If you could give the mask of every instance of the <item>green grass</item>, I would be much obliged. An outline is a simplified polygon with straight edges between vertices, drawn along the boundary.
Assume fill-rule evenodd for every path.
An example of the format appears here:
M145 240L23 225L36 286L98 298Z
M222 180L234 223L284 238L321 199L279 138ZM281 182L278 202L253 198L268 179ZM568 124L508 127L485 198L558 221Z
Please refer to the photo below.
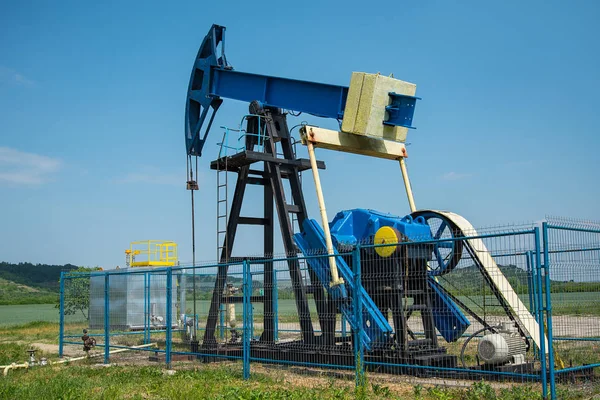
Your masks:
M596 292L570 292L565 293L552 293L552 300L553 315L583 315L600 316L600 295ZM0 327L26 323L36 321L59 322L59 314L55 304L32 304L28 305L0 305ZM280 299L278 305L280 322L290 322L297 321L298 316L294 299ZM482 314L483 296L459 296L460 300L477 312ZM504 311L498 306L491 306L498 302L491 296L486 296L487 307L485 312L489 315L502 315ZM208 315L210 300L197 300L197 313L202 317ZM80 312L66 317L66 322L81 322L85 320ZM254 308L255 316L263 316L263 307L262 303L255 303ZM316 307L314 301L310 300L309 307L312 313L316 316ZM242 307L240 303L236 308L239 322L242 318ZM525 305L529 306L529 295L519 295ZM192 304L188 302L187 310L191 314Z
M1 278L0 279L0 305L31 304L43 304L56 303L58 299L58 294L45 289L32 287L14 282Z
M412 399L509 400L541 399L540 389L527 385L515 385L510 388L494 389L489 383L476 382L466 389L417 385L413 387L407 384L400 388L365 381L362 387L354 388L353 382L322 378L318 380L310 379L305 383L300 375L291 381L280 374L276 376L254 372L248 381L242 380L241 365L203 365L195 370L179 370L173 375L165 374L159 366L144 367L116 366L101 368L85 365L56 366L13 371L5 378L0 380L0 398L5 399L135 399L187 399L191 398L214 399L286 399L290 400L329 399ZM559 388L560 399L588 398L598 391L581 392L571 389Z
M5 326L26 324L27 323L36 321L51 322L59 322L59 312L58 308L55 308L55 304L29 304L27 305L0 305L0 327ZM68 322L77 322L85 320L81 314L72 316L68 316L66 320Z
M41 368L35 371L16 371L0 382L0 398L13 399L119 399L123 398L140 399L185 399L194 398L217 399L346 399L353 398L353 389L349 387L295 387L291 388L285 385L279 385L277 380L269 377L256 375L251 381L243 381L240 368L212 367L203 368L199 371L179 371L173 375L165 375L159 367L128 367L92 368L85 366L69 366L65 367Z
M7 342L2 342L0 345L0 365L7 365L13 362L21 362L26 361L28 355L27 350L32 349L32 348L36 350L36 359L47 355L39 349L35 347L28 344L23 343Z
M496 387L494 383L476 382L466 388L454 388L406 383L395 379L376 381L368 372L364 377L364 385L356 390L353 379L336 379L332 375L304 374L304 369L277 367L266 368L259 364L253 364L251 378L248 382L242 379L242 367L240 362L209 364L182 362L174 362L175 375L164 374L162 363L143 367L143 357L133 365L115 365L106 368L98 366L101 358L73 362L69 365L38 367L34 369L11 371L6 378L0 377L0 399L148 399L174 399L195 398L218 399L447 399L470 400L474 399L509 400L541 398L539 385L515 384L511 387ZM58 327L56 323L44 322L32 322L24 325L0 329L0 365L15 361L26 361L31 342L56 342ZM559 399L584 399L600 393L600 385L559 385ZM39 358L44 356L56 361L56 354L45 354L40 351L35 355ZM115 356L111 361L119 364L119 357Z

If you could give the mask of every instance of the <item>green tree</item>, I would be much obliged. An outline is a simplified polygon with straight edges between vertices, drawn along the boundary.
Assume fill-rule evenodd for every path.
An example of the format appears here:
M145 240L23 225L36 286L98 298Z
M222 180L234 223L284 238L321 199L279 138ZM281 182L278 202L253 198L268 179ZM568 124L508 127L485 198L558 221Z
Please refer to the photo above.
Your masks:
M103 270L99 267L80 267L75 270L69 272L77 272L77 275L73 274L69 277L69 274L65 275L68 277L65 281L64 290L64 315L73 315L79 312L83 315L86 320L88 319L90 300L90 281L91 277L89 273ZM60 304L57 304L56 308L60 308ZM89 274L81 274L82 272Z

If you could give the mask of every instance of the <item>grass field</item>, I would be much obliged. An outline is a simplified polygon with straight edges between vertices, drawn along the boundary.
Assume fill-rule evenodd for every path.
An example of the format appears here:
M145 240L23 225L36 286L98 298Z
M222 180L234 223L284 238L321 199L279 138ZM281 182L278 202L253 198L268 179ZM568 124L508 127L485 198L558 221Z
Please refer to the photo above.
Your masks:
M0 305L0 326L20 325L35 321L50 322L59 322L59 311L54 304L28 304L26 305ZM84 317L80 314L76 315L66 317L68 322L75 322L84 321Z
M59 312L54 304L30 304L28 305L0 305L0 326L17 325L35 321L59 322ZM572 293L552 293L552 299L553 315L591 315L596 316L600 315L600 295L596 292L574 292ZM279 314L284 322L297 316L295 301L291 299L280 299L278 305ZM460 300L477 312L482 312L481 307L484 303L483 296L473 296L469 297L459 297ZM491 296L486 296L487 311L488 315L498 315L502 313L501 309L496 305L497 301ZM207 316L210 304L210 300L198 300L197 305L197 313L201 316ZM77 322L85 320L81 313L65 317L67 322ZM263 305L258 303L253 305L255 316L263 315ZM525 305L529 307L529 295L519 295ZM311 300L308 305L312 313L316 312L316 304ZM242 315L242 305L238 305L236 309L239 319ZM188 303L187 307L191 314L192 304Z
M190 370L179 370L175 373L167 373L159 367L143 367L115 366L108 368L99 368L89 365L81 366L46 367L35 372L16 371L0 381L0 398L5 399L185 399L192 398L234 400L259 400L278 399L297 400L324 399L414 399L514 400L540 399L541 395L537 390L525 385L495 389L489 384L478 382L467 388L450 388L404 384L385 385L367 382L356 389L353 382L324 377L296 377L288 373L271 374L253 373L251 381L244 381L239 366L206 365ZM568 396L574 399L583 397Z
M316 371L310 372L304 367L267 366L260 364L252 364L251 380L242 380L241 362L213 363L207 364L185 361L174 361L173 369L177 372L165 372L164 364L149 363L147 353L136 354L129 352L111 356L111 368L101 367L101 357L66 364L11 371L6 378L0 377L0 399L176 399L191 398L224 399L453 399L473 400L478 399L512 400L540 399L540 387L527 384L462 382L462 387L442 387L431 381L397 376L367 373L362 386L354 388L354 373L336 374ZM0 327L0 365L26 361L28 348L34 347L39 349L37 356L57 360L57 348L58 324L51 322L33 322L20 326ZM600 386L589 385L559 386L558 390L560 399L587 399L600 394ZM75 329L79 324L69 324L66 329ZM82 353L79 345L74 351Z

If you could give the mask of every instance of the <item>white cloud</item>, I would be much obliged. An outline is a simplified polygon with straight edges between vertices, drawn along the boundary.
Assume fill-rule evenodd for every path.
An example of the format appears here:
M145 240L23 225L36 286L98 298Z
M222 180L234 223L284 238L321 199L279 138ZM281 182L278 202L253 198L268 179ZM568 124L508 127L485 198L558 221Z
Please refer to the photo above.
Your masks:
M16 71L6 67L0 65L0 81L4 82L13 83L18 85L31 87L35 85L35 81L28 78L22 74Z
M50 180L53 174L59 170L62 164L61 160L33 153L24 152L8 147L0 147L0 183L24 184L33 185L41 184Z
M447 181L455 181L464 179L468 178L472 176L472 174L468 173L459 173L452 171L447 173L446 173L441 176L441 179Z

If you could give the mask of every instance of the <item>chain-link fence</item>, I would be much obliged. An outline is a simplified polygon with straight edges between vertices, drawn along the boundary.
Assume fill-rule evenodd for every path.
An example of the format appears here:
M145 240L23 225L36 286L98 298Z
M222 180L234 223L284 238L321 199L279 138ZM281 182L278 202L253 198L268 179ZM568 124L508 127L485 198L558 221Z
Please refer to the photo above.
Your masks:
M441 225L432 227L433 237L389 243L338 243L334 255L314 252L304 256L261 259L255 256L236 263L165 268L140 268L63 274L61 281L60 353L71 355L87 354L109 363L117 357L137 363L160 362L172 367L198 362L217 362L241 369L248 378L254 368L289 372L318 373L335 370L335 377L355 379L358 385L366 379L387 379L396 375L433 379L438 383L463 380L487 380L531 383L555 394L556 383L589 380L599 365L600 311L600 227L552 221L540 227L515 227L471 232ZM334 267L340 280L334 282Z

